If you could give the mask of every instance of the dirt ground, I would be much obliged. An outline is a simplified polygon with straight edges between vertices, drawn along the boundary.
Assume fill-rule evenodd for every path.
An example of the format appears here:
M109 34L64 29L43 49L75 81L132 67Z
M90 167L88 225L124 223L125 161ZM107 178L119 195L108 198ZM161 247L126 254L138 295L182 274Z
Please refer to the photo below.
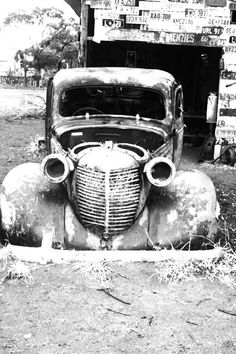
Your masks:
M112 263L102 266L98 264L93 266L73 264L67 265L29 265L30 275L27 282L17 279L8 280L0 284L1 313L0 318L0 353L30 353L34 354L73 353L227 353L236 353L236 290L216 281L212 282L201 277L181 284L160 284L155 274L156 270L154 263L130 263L124 264ZM0 112L0 182L12 167L26 161L37 161L41 158L36 148L35 141L44 134L44 120L21 117L20 108L32 106L32 95L45 97L45 91L0 90L1 107ZM221 218L218 237L231 239L232 246L236 245L236 168L221 165L217 166L207 163L197 164L200 149L185 145L181 167L192 167L201 169L211 177L215 185L221 209ZM111 297L105 290L108 284L116 298Z

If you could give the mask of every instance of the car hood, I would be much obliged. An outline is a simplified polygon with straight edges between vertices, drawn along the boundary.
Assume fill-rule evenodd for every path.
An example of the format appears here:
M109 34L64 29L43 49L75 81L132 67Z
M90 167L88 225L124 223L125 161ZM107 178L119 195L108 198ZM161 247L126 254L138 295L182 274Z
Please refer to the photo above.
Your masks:
M160 133L165 138L171 133L172 129L171 125L166 124L166 119L163 121L158 121L158 122L153 119L141 118L137 121L136 117L128 116L104 115L92 115L89 120L84 117L86 116L68 117L64 118L63 121L57 121L57 123L52 126L53 130L58 137L62 135L64 132L72 130L90 127L102 127L102 126L118 128L123 129L133 128L142 130L147 131L151 131Z

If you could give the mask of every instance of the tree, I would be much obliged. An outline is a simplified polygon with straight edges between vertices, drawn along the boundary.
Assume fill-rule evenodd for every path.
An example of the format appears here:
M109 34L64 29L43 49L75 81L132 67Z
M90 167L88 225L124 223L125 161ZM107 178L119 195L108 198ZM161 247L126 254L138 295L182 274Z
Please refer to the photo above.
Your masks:
M72 43L64 47L63 53L63 57L65 60L69 65L69 67L73 67L78 66L78 44L76 43Z
M74 21L64 21L62 18L59 22L51 26L51 33L48 39L48 41L50 48L56 50L56 52L60 54L61 59L66 57L71 60L78 59L78 41L79 25Z
M16 62L20 62L21 68L23 68L24 72L24 76L25 86L27 86L27 73L30 66L30 59L26 52L22 51L23 50L18 50L16 54L15 53L15 58L14 58Z
M21 63L21 67L24 69L25 81L29 68L35 68L37 76L40 76L42 69L48 71L57 68L59 63L64 59L68 62L70 66L74 66L77 61L78 55L78 43L79 25L72 17L68 21L64 18L62 10L51 8L34 8L30 14L25 12L9 14L5 19L4 24L6 26L18 26L22 25L33 26L37 26L37 33L41 33L37 41L25 49L19 49L16 54L15 59Z
M69 21L65 21L64 18L57 19L60 21L51 24L46 38L41 42L41 45L55 51L61 60L65 59L69 62L71 67L78 59L78 41L79 25L73 19L69 19Z
M37 7L33 9L31 13L27 13L23 10L20 12L13 12L8 15L5 19L3 23L5 25L13 25L25 23L25 24L36 25L43 25L53 19L59 19L63 18L63 11L60 10L52 7L53 8L41 8Z

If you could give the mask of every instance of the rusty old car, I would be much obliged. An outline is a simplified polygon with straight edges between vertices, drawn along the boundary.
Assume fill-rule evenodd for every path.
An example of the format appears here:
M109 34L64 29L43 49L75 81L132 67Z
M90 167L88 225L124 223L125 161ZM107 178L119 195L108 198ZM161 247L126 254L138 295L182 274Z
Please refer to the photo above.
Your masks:
M47 92L47 102L45 124L47 153L41 164L28 162L15 167L7 175L2 183L0 201L2 238L12 244L38 247L47 242L53 248L83 250L141 250L188 247L199 247L204 243L214 240L217 228L217 200L213 184L207 176L198 170L179 170L182 151L184 130L183 115L183 96L182 87L170 73L159 70L132 68L93 68L61 69L49 82Z

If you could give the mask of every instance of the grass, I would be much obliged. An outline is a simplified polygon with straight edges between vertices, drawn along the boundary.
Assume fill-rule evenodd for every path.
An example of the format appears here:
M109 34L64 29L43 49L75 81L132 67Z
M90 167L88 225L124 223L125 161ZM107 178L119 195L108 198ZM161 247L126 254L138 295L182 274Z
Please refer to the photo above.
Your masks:
M236 287L236 254L228 244L224 246L223 257L217 259L181 261L179 260L167 260L156 262L154 268L154 273L148 278L150 279L154 277L157 278L160 283L171 284L181 283L192 280L206 279L212 282L219 282L229 287L234 288ZM100 285L103 289L112 289L112 273L116 274L110 266L105 262L83 262L74 264L74 269L80 272L86 280L90 280L93 285L96 286ZM214 245L217 247L220 245Z
M236 287L236 253L228 246L224 246L224 256L218 259L198 260L179 261L181 260L167 260L156 262L154 268L153 273L149 278L149 280L155 277L160 283L169 284L175 284L193 280L206 279L212 282L219 282L229 287L234 288ZM97 287L110 290L113 288L112 281L112 274L119 275L112 269L112 265L109 265L105 262L89 262L78 262L73 265L73 270L78 271L87 282L91 283L92 287ZM32 268L28 264L16 259L12 259L10 252L7 247L0 249L0 284L10 279L18 279L22 280L26 283L31 283L33 279L31 272Z
M76 263L73 267L74 270L80 272L85 280L91 282L92 285L96 287L101 287L99 288L110 290L112 287L112 274L113 272L106 262L102 261L104 262L84 262Z
M198 260L192 260L185 262L177 260L169 260L163 261L156 263L154 269L154 273L148 278L156 277L160 283L181 283L185 281L193 280L197 280L201 278L210 280L211 282L218 281L232 288L236 287L236 254L230 249L224 249L224 256L220 259L211 259L202 261Z
M40 94L36 94L30 93L22 96L21 102L13 108L11 107L4 109L4 115L5 119L9 122L16 120L29 119L44 119L45 115L46 106L46 102L44 98Z
M46 147L44 143L43 144L44 138L44 137L39 135L35 135L37 136L32 137L29 143L25 149L27 155L37 158L43 159L45 157L46 153Z
M156 262L154 268L154 273L149 278L149 280L154 277L161 283L168 284L175 284L193 280L206 279L212 282L219 282L229 287L234 288L236 287L236 253L228 241L228 237L227 228L225 228L225 240L223 248L223 257L216 259L213 258L204 260L178 260L170 259ZM106 262L82 262L76 264L74 267L75 270L79 270L85 278L90 280L93 284L98 283L103 289L112 289L112 273L117 274ZM221 244L214 244L214 247L219 247ZM192 252L190 250L182 252Z
M33 279L33 277L31 273L32 267L31 267L27 264L19 260L13 260L11 256L7 248L7 247L0 249L0 284L2 284L6 281L12 279L22 280L22 281L26 284L32 283Z

